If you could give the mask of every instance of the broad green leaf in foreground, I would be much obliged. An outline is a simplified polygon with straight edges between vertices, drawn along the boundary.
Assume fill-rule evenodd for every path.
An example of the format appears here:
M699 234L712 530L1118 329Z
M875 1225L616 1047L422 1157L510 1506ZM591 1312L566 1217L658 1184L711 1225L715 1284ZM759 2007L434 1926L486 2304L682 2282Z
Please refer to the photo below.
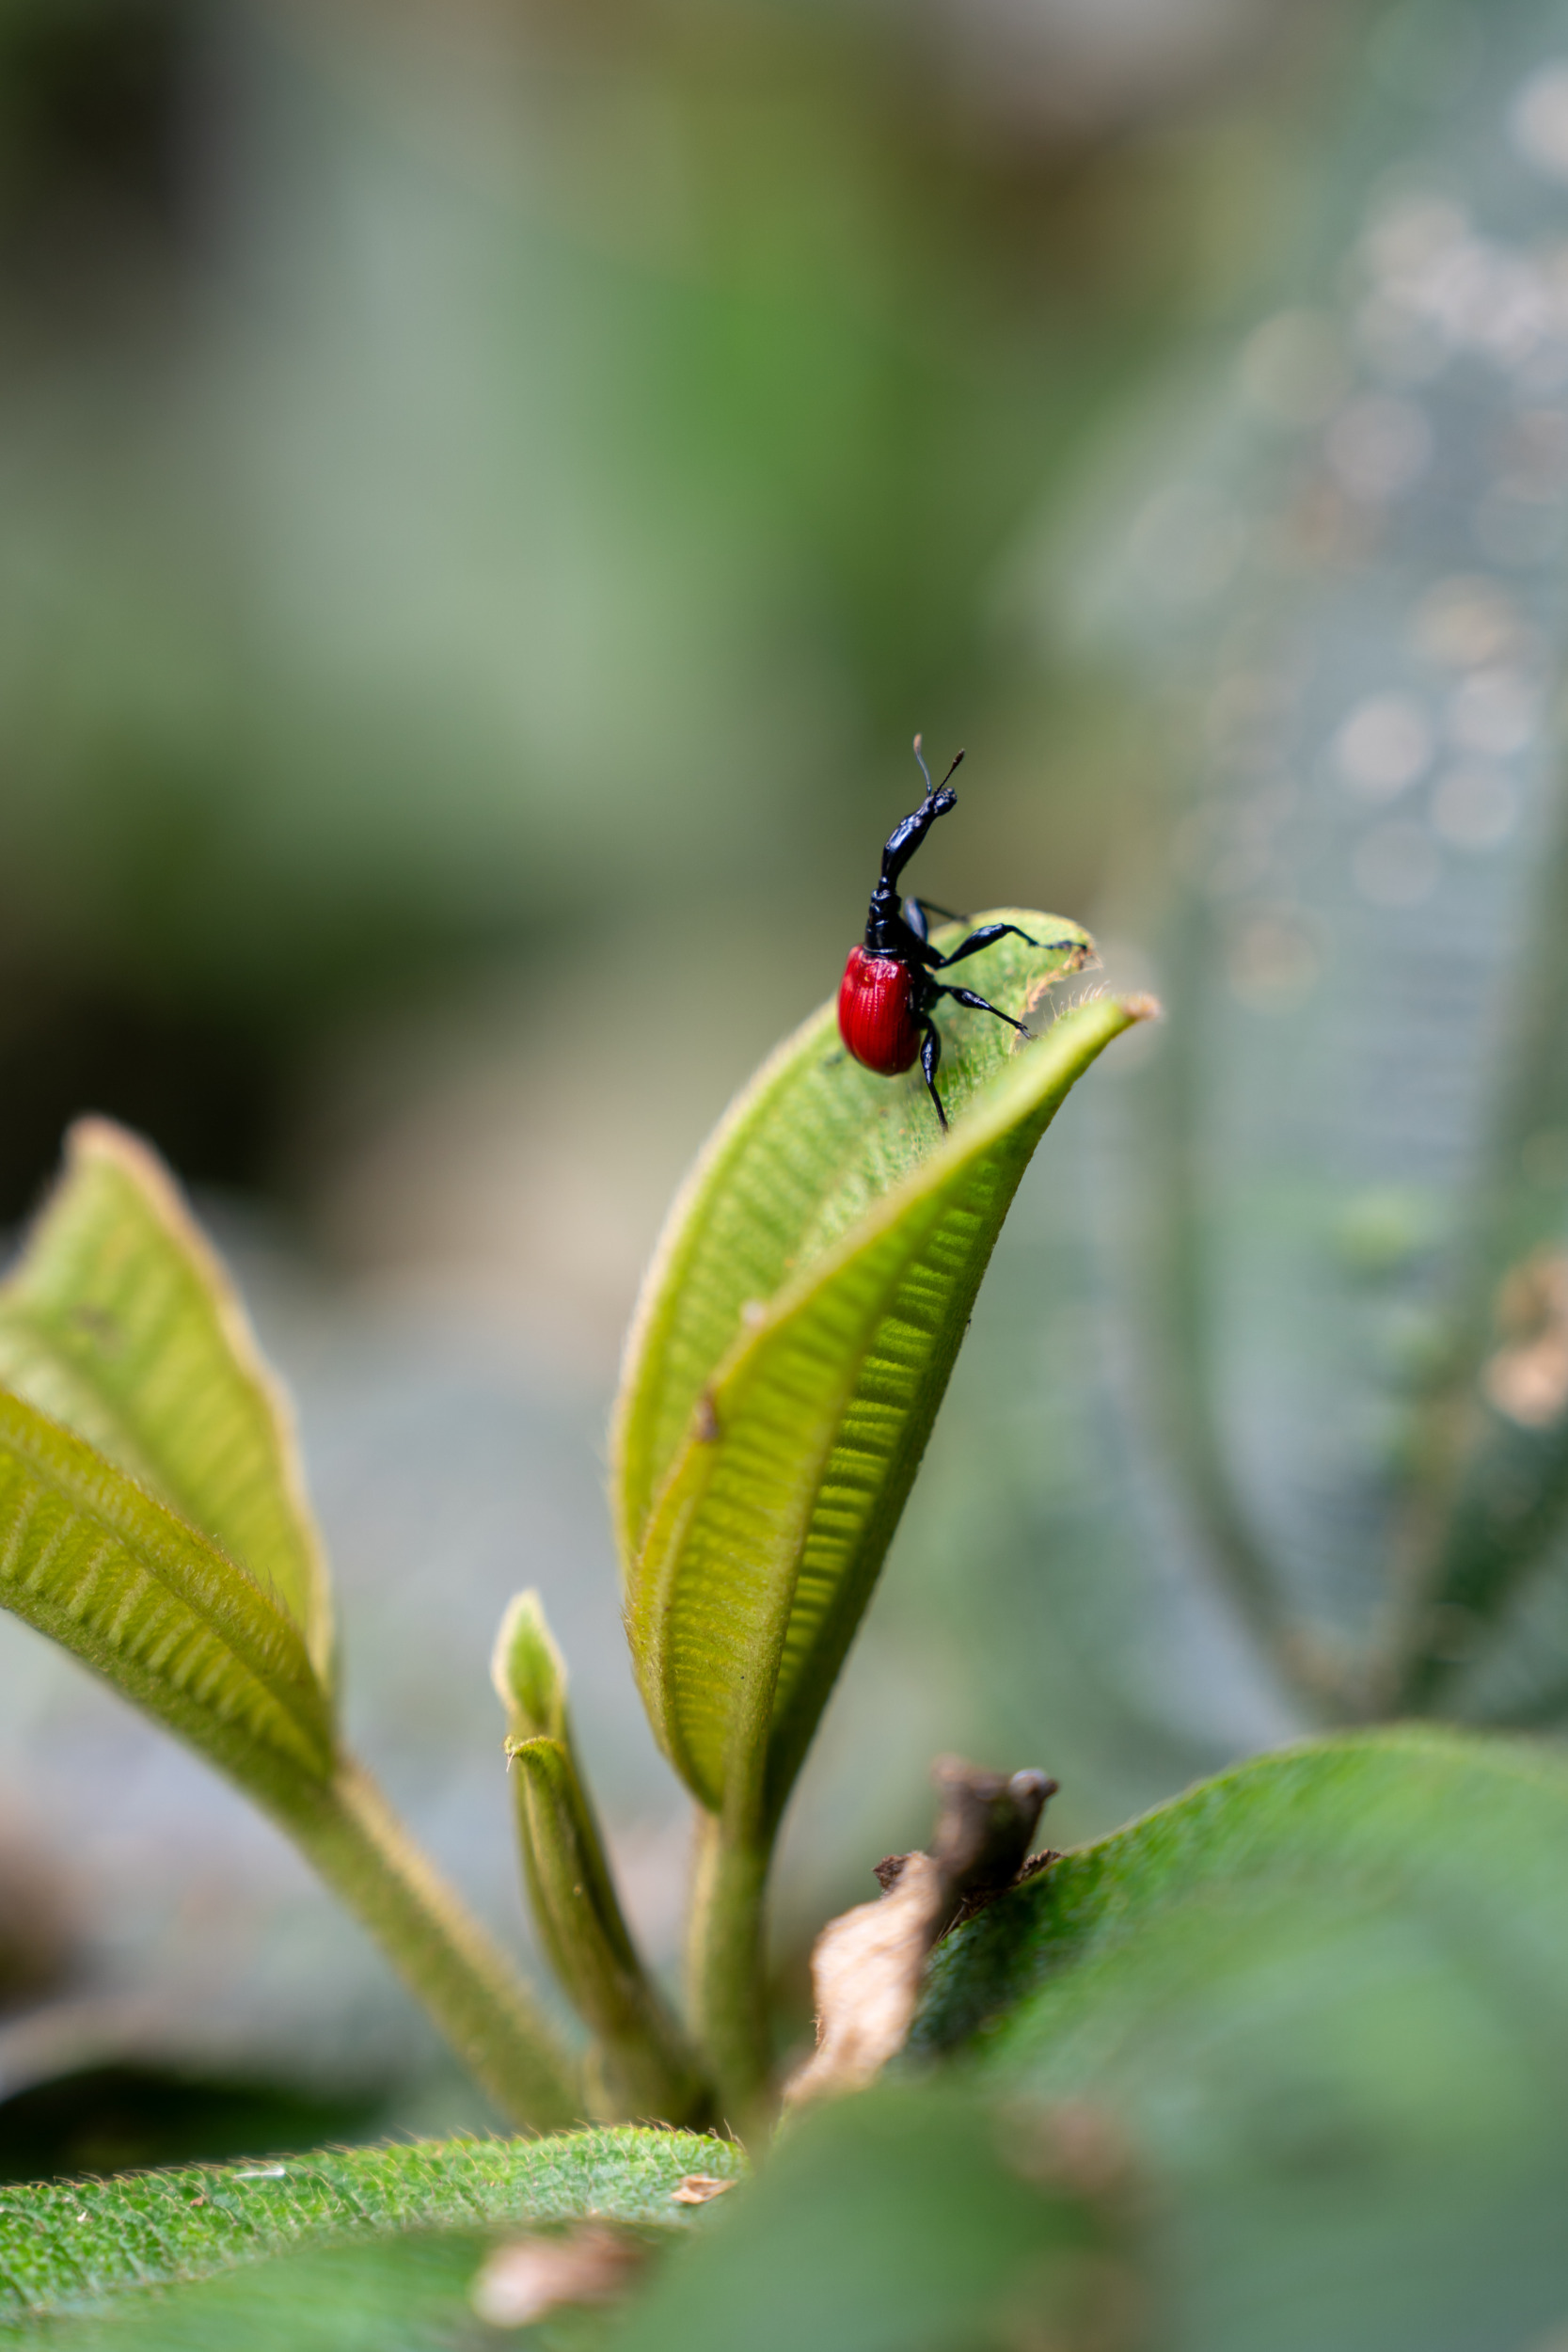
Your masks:
M230 2167L173 2169L99 2181L47 2183L0 2192L0 2344L118 2343L121 2324L139 2342L202 2343L186 2323L206 2313L213 2347L229 2340L224 2302L204 2300L203 2284L245 2270L226 2306L238 2342L266 2341L243 2334L243 2309L258 2288L265 2311L268 2266L277 2258L350 2249L376 2250L393 2266L413 2233L473 2233L455 2256L458 2275L471 2278L483 2245L503 2234L594 2219L638 2231L669 2232L688 2224L692 2211L673 2196L687 2175L737 2180L745 2161L733 2144L681 2132L583 2131L553 2139L432 2142L312 2153Z
M76 1437L19 1398L0 1391L0 1603L58 1642L261 1798L285 1811L333 1772L334 1751L329 1702L312 1668L299 1629L273 1597L187 1524Z
M890 1083L856 1066L841 1048L831 1005L782 1046L729 1113L672 1214L630 1340L615 1436L615 1486L633 1651L646 1705L665 1748L704 1804L718 1812L740 1787L760 1825L776 1820L858 1623L907 1496L1001 1222L1034 1148L1071 1085L1110 1040L1153 1007L1101 998L1064 1010L1042 1037L1018 1046L1014 1033L983 1014L954 1014L942 1071L953 1132L942 1137L917 1075ZM1002 910L1046 947L1006 940L985 958L976 981L1008 1009L1037 1005L1053 977L1081 966L1089 946L1076 927L1031 911Z
M1568 2156L1568 1769L1554 1753L1449 1733L1396 1731L1340 1739L1249 1761L1049 1869L993 1905L941 1948L908 2060L966 2055L976 2086L1011 2101L1091 2102L1119 2128L1153 2189L1170 2342L1227 2352L1458 2352L1532 2342L1568 2309L1568 2241L1561 2220Z
M1133 2240L1136 2216L1102 2144L1095 2148L1092 2184L1073 2180L1068 2137L992 2114L949 2087L888 2085L821 2108L787 2130L754 2187L715 2211L712 2226L677 2253L611 2340L620 2352L1017 2352L1034 2344L1059 2352L1125 2352L1148 2344Z
M20 1263L0 1289L0 1383L81 1436L197 1529L275 1597L298 1626L319 1677L329 1685L332 1645L330 1597L322 1547L305 1494L289 1404L261 1357L238 1296L155 1153L109 1121L83 1120L70 1132L65 1173L34 1229Z

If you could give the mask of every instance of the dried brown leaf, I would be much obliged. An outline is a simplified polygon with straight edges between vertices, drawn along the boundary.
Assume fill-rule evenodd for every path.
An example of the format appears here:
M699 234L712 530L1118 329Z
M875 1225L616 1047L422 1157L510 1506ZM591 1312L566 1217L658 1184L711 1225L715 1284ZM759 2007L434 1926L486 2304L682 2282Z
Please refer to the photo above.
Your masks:
M646 2248L600 2225L587 2225L562 2236L536 2236L501 2245L489 2255L474 2280L468 2299L478 2318L494 2328L510 2329L534 2324L558 2307L611 2302L626 2291L648 2256Z

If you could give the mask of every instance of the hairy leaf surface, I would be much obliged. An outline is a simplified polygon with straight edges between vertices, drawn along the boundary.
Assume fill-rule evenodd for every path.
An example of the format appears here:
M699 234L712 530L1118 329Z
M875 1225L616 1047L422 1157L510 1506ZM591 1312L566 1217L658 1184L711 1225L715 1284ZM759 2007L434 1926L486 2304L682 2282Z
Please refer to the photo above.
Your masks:
M848 1060L827 1006L781 1049L733 1108L673 1211L633 1329L617 1425L615 1478L634 1652L645 1700L667 1751L704 1804L719 1810L741 1775L756 1776L755 1802L768 1816L781 1808L866 1601L906 1498L1002 1220L1031 1153L1069 1087L1111 1039L1151 1007L1101 999L1065 1010L1044 1037L1012 1050L1015 1034L983 1014L955 1015L942 1075L953 1130L942 1137L917 1077L890 1084ZM1007 910L1044 947L1008 940L977 961L976 983L1013 1010L1088 952L1082 932L1050 915Z
M319 1676L329 1679L332 1644L330 1596L322 1545L306 1497L289 1403L262 1360L239 1297L156 1154L110 1121L80 1120L69 1137L65 1173L34 1230L19 1264L0 1289L0 1382L82 1437L188 1521L273 1594L300 1628Z
M396 2267L400 2241L432 2232L482 2233L460 2256L459 2270L471 2278L483 2244L508 2233L596 2219L641 2231L679 2229L692 2212L673 2195L686 2175L741 2178L745 2160L736 2146L685 2132L590 2130L548 2139L462 2140L324 2152L220 2168L189 2168L82 2182L52 2182L0 2191L0 2344L116 2343L120 2322L141 2341L198 2342L186 2320L211 2313L214 2345L228 2340L225 2303L204 2301L198 2283L248 2268L226 2311L243 2323L243 2304L259 2289L264 2310L269 2260L333 2249L375 2249Z

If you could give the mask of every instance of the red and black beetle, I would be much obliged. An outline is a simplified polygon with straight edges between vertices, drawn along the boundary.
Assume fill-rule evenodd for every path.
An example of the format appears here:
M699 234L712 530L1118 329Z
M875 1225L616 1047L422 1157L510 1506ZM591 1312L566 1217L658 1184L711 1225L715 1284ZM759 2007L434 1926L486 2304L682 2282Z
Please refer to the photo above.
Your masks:
M1039 946L1015 924L1001 922L981 926L947 956L929 946L927 915L953 918L946 910L917 898L899 899L897 885L901 873L933 822L957 803L949 780L965 756L960 750L939 786L933 788L916 735L913 748L927 787L922 804L899 823L884 846L879 878L872 894L863 942L850 950L838 994L838 1022L844 1044L854 1058L879 1074L893 1076L909 1070L918 1058L941 1127L948 1124L935 1082L942 1044L930 1014L937 998L946 996L966 1007L988 1012L1023 1032L1023 1025L971 990L939 983L932 977L1009 934Z

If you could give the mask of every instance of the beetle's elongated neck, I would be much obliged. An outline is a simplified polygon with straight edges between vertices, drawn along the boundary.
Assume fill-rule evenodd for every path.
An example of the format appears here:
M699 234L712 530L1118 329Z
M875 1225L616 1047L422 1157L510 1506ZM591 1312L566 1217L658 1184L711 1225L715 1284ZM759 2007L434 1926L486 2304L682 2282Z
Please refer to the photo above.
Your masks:
M899 877L933 822L955 804L956 793L944 785L928 793L922 805L900 822L884 847L879 878L872 893L864 939L865 947L871 953L909 956L916 945L902 917Z
M932 824L955 805L957 796L952 788L944 785L928 793L919 807L901 821L886 843L881 859L881 887L890 890L895 889L904 867L919 847Z

